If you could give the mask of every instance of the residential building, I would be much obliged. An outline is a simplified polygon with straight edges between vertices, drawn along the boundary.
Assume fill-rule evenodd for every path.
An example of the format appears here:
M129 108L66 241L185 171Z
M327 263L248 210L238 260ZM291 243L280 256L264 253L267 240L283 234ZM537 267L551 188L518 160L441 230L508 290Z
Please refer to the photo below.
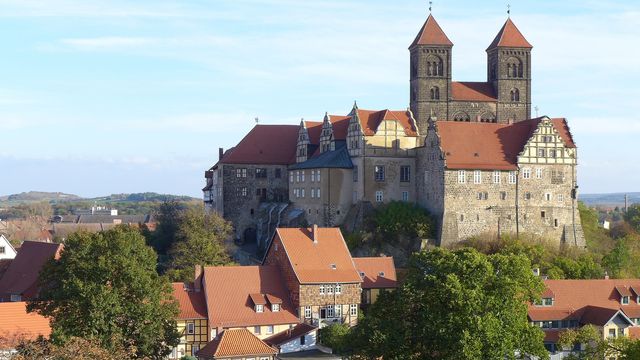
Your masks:
M185 356L195 356L199 350L205 346L209 340L208 335L208 329L207 310L205 296L200 286L197 287L192 284L178 283L173 283L173 296L177 300L179 307L179 314L177 319L177 325L180 336L180 342L172 351L169 359L179 359Z
M215 359L216 360L274 360L277 350L266 344L256 336L246 329L229 329L223 331L214 339L205 346L202 350L198 352L198 359L203 360Z
M16 257L17 253L16 249L13 246L7 238L2 234L0 234L0 260L14 259Z
M437 221L437 244L447 245L486 233L499 236L503 233L530 233L562 245L584 247L585 243L577 207L578 196L577 149L566 119L542 116L531 119L531 85L532 47L511 19L507 19L487 49L487 80L483 82L452 81L452 55L453 43L430 14L409 48L410 63L409 110L362 110L355 104L347 115L325 115L322 122L301 121L298 127L257 125L234 149L220 156L220 161L206 175L205 202L210 207L215 203L219 212L234 223L238 238L258 238L262 248L278 226L297 226L294 221L284 221L301 215L306 223L329 227L341 225L354 229L370 208L395 200L417 203L429 209ZM288 172L285 180L277 183L278 189L285 192L292 204L268 205L263 216L254 216L258 204L252 194L269 194L272 185L253 186L253 167L265 167L270 164ZM223 164L231 168L227 171L220 170ZM278 154L275 160L266 154Z
M0 356L5 355L22 342L34 340L41 336L48 338L51 332L50 324L48 319L34 312L28 313L26 310L26 302L0 302L0 336L3 340L0 349Z
M361 294L361 279L339 228L321 228L315 225L310 228L278 228L267 250L263 264L276 267L280 270L290 299L300 321L321 327L336 322L356 325Z
M58 259L63 248L62 244L28 241L24 241L17 255L8 267L0 280L0 301L20 302L36 297L39 291L39 287L38 282L39 274L46 262L52 259Z
M361 306L366 306L375 303L381 292L394 290L398 287L396 272L393 257L382 256L380 257L357 257L353 258L356 268L362 279L362 295Z
M279 354L295 353L317 349L317 332L318 328L309 324L301 323L292 328L264 339L264 342L277 349Z
M552 360L561 359L571 351L579 351L581 348L579 344L572 349L566 350L560 349L557 344L560 334L567 329L575 329L587 325L595 326L599 331L603 339L625 336L633 338L640 338L640 279L599 279L595 280L545 280L545 289L540 302L529 305L528 316L531 323L541 327L545 334L545 346L551 354Z

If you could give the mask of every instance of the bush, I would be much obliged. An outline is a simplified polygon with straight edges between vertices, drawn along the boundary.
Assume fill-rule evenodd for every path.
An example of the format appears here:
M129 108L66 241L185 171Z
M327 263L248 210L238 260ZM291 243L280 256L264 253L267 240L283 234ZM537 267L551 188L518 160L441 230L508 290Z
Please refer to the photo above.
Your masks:
M336 353L342 353L346 351L348 347L348 337L350 333L350 327L346 324L339 324L337 323L320 329L319 334L319 339L322 344L329 347Z
M433 237L435 228L433 219L427 211L415 204L398 201L393 201L389 203L381 206L377 210L374 216L374 222L377 230L387 236L395 236L399 234L423 238Z

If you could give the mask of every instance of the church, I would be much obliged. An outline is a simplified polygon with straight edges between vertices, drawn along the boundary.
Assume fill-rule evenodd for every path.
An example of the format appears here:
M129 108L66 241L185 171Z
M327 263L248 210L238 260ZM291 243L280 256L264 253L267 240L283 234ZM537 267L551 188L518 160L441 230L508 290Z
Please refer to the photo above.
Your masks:
M299 221L326 227L343 225L348 228L359 221L367 210L390 201L402 201L416 203L430 211L437 223L436 244L446 246L478 235L531 234L563 245L585 247L585 242L578 212L577 149L566 119L544 116L531 118L531 45L509 17L487 48L487 82L452 81L452 42L430 13L409 48L410 63L409 105L407 109L361 109L356 102L346 114L325 114L322 121L302 121L297 125L257 125L234 147L226 151L220 150L218 162L205 173L204 202L208 210L217 212L234 223L237 239L241 242L255 242L263 248L275 229Z

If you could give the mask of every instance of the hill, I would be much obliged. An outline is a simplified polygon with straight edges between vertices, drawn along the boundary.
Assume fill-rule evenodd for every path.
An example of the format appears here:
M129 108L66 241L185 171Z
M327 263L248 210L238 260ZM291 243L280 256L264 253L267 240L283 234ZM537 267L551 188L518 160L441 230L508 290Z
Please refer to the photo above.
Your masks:
M597 194L581 194L579 198L586 204L590 206L624 206L625 194L628 196L628 204L640 203L640 192L629 192L631 193L619 193Z
M77 195L58 192L50 192L30 191L17 194L0 196L0 206L13 206L21 204L26 204L44 202L55 204L71 202L90 202L102 204L129 202L159 202L170 201L189 202L201 199L188 196L165 194L160 194L152 192L138 193L128 194L124 193L120 194L113 194L105 196L92 198L85 198Z

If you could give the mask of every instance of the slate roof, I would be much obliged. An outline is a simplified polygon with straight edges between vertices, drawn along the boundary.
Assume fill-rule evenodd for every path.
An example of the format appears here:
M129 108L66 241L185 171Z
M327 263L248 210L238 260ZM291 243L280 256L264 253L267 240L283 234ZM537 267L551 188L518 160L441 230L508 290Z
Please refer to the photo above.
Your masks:
M416 45L433 45L452 46L453 44L436 21L434 17L430 13L427 19L409 48L410 48Z
M246 329L228 329L221 332L215 339L211 341L197 353L198 357L211 358L215 359L224 358L250 356L265 356L277 354L277 350L268 345Z
M300 284L323 283L358 283L362 282L339 228L317 228L317 243L313 242L312 234L313 228L277 228L274 237L279 237L283 245L285 252ZM270 247L272 247L274 241L272 241Z
M508 18L505 23L496 36L493 41L489 46L487 50L497 47L514 47L531 48L533 47L525 38L510 18Z
M360 274L363 281L361 285L363 289L386 288L397 288L397 280L395 267L393 257L355 257L353 260L357 270Z
M0 280L0 298L8 298L11 294L20 295L24 298L29 298L37 295L39 272L47 261L54 258L58 258L59 254L63 247L61 244L32 241L24 241L15 258L11 263Z
M295 125L257 125L232 149L227 151L220 162L226 164L259 164L286 165L295 163L295 154L298 136L299 126Z
M181 320L198 319L207 319L207 310L206 303L203 291L195 292L192 287L184 283L172 283L173 293L174 298L177 300L179 307L179 314L177 319Z
M468 122L436 121L435 126L441 141L441 147L445 156L447 169L472 169L517 170L517 158L543 118L543 117L521 121L513 124ZM576 148L565 119L550 119L558 134L569 148Z
M210 327L245 327L259 325L290 324L299 322L292 304L289 300L289 294L284 285L284 280L276 266L217 266L217 267L204 267L204 278L203 285L205 293L208 317ZM272 295L283 301L278 312L272 312L269 306L265 306L262 313L256 313L251 295L253 294Z
M343 141L335 151L327 151L318 154L303 162L292 165L290 168L294 170L299 169L333 168L342 168L349 169L353 168L353 164L345 143Z

